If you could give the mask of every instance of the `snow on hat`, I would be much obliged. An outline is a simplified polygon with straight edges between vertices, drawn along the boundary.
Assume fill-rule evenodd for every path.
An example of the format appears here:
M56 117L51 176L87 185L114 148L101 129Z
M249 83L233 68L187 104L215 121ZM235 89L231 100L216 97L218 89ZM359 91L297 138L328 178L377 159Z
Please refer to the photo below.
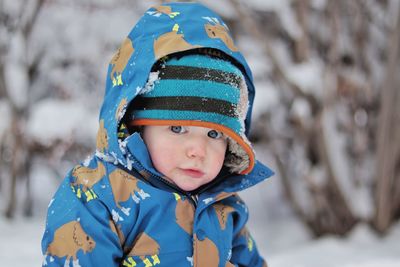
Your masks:
M186 126L198 126L216 129L228 136L228 152L226 156L224 165L228 167L232 173L248 174L254 168L254 152L245 134L245 126L244 122L248 107L248 93L246 83L241 71L228 61L206 55L194 54L196 55L186 55L179 58L175 57L162 62L155 71L150 74L147 84L136 97L130 107L132 115L130 125L134 126L141 125L163 125Z

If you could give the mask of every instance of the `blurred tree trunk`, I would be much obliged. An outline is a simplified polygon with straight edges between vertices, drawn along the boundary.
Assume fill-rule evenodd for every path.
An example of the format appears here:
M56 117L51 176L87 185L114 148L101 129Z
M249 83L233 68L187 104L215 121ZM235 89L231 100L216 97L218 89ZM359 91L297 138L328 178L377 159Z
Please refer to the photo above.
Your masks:
M31 152L29 149L28 141L25 135L27 118L31 107L29 99L30 87L34 81L37 68L39 64L39 59L35 60L31 56L28 43L31 33L40 10L45 0L35 0L20 5L19 15L13 18L10 14L2 13L1 21L7 22L3 26L7 32L9 38L3 38L1 46L0 64L2 65L0 77L0 85L5 99L11 108L11 119L10 126L6 135L8 150L12 152L11 160L8 171L10 183L9 194L9 198L5 212L5 216L9 218L13 217L16 207L16 200L21 198L17 194L17 184L19 179L24 179L26 188L25 195L20 199L25 199L24 206L24 215L32 215L32 205L33 199L31 193L29 177L30 173L29 169L31 157ZM12 64L18 65L20 74L18 79L27 79L22 83L28 88L23 88L22 94L18 97L27 99L21 103L18 102L13 91L17 90L12 80L7 80L5 73L7 67L16 67ZM18 51L14 51L11 43L13 38L19 38L18 43L21 47Z
M4 71L4 65L1 63L4 62L3 58L3 54L2 52L4 48L3 47L1 41L0 44L0 100L5 97L5 91L6 89ZM0 134L0 170L3 169L4 171L5 166L3 156L5 145L4 136ZM0 191L2 190L3 184L3 172L0 172ZM0 7L1 9L1 4Z
M399 194L400 166L400 144L399 140L400 136L400 93L399 89L400 79L399 77L400 69L400 4L396 25L392 28L388 49L388 61L386 73L386 78L381 90L379 124L377 130L377 161L376 184L376 213L374 222L377 229L381 232L387 231L399 210L400 198Z

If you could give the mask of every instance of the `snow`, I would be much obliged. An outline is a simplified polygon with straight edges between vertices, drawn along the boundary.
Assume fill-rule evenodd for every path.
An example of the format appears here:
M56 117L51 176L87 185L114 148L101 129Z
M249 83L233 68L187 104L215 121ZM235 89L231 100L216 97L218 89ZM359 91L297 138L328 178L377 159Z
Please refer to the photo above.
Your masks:
M41 236L44 230L44 223L40 218L15 220L11 221L4 219L4 217L0 217L0 229L1 233L0 248L0 252L1 266L9 266L20 267L29 265L30 266L41 266L42 259L40 245Z
M254 100L253 107L252 121L256 121L264 112L272 110L272 109L276 104L279 99L279 94L274 85L268 82L257 82L255 83L256 91L256 96Z
M36 107L30 117L27 128L29 134L33 139L38 140L43 144L51 145L55 140L79 140L79 142L91 142L97 131L98 126L97 121L97 115L91 112L82 104L75 102L51 99L47 99L37 103Z
M291 1L287 0L274 1L270 1L252 0L247 0L246 2L252 7L259 10L269 10L279 12L286 9L290 4Z
M291 113L295 116L303 119L306 120L310 118L312 112L309 103L302 98L296 98L292 106Z
M2 117L0 121L0 141L8 128L10 123L10 108L5 101L1 100L0 101L0 114L2 114Z
M140 94L146 94L151 92L154 88L155 82L156 84L159 80L159 71L155 72L151 72L149 76L148 80L144 88L140 89L141 90L137 93Z
M231 18L235 16L236 12L234 8L230 5L228 0L221 0L217 1L209 0L203 0L202 3L216 12L220 15L227 18Z
M310 243L298 244L299 247L289 249L270 258L269 263L272 266L285 266L308 267L318 266L331 267L338 266L359 267L376 266L374 267L391 266L399 266L400 263L398 246L393 239L393 234L398 238L399 231L390 233L391 237L383 240L379 239L368 229L364 226L360 225L354 230L348 238L342 239L331 237L326 237Z
M311 60L300 64L296 64L285 66L287 77L293 82L299 85L305 93L319 93L323 92L323 64L316 60Z
M325 7L327 3L327 0L312 0L311 3L312 7L319 10L323 10Z

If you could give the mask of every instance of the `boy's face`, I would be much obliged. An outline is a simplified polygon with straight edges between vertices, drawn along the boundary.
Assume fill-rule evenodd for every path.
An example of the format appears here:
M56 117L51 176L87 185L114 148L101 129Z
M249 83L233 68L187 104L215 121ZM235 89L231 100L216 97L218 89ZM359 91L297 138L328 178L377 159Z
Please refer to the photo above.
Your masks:
M220 132L209 128L190 126L144 126L143 138L149 151L151 159L155 168L181 189L187 191L191 191L213 180L218 174L223 166L227 144L227 138Z

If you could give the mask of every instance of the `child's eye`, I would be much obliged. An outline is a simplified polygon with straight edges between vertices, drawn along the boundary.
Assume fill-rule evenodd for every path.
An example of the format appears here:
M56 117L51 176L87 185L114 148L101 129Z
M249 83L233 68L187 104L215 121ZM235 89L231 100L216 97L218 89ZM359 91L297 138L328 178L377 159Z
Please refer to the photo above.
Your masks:
M186 129L184 127L180 126L170 126L170 130L175 133L180 134L185 133L186 131Z
M223 137L223 133L215 130L210 130L208 133L208 137L215 139L218 139Z

